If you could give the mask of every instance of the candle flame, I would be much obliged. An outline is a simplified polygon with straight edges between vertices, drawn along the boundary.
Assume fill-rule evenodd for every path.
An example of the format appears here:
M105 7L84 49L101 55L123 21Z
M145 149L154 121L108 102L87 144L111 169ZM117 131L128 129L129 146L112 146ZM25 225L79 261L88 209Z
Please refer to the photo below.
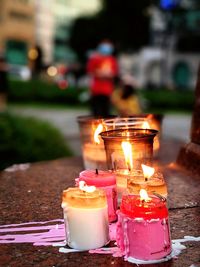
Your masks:
M141 164L143 172L144 178L147 178L148 179L154 174L155 170L155 169L146 165L142 164Z
M94 186L87 186L87 185L84 181L80 181L79 184L79 189L85 192L91 193L95 191L96 189L96 187Z
M96 144L100 144L99 134L103 131L103 125L101 124L99 124L96 129L94 133L94 140Z
M147 191L145 189L141 189L140 192L140 200L143 201L147 202L148 201L152 199L150 198L149 197Z
M145 129L151 129L150 124L146 121L144 121L142 125L142 128Z
M132 151L132 144L131 146L130 142L127 141L123 141L121 145L124 153L125 159L127 165L129 170L131 170L133 168L133 164Z

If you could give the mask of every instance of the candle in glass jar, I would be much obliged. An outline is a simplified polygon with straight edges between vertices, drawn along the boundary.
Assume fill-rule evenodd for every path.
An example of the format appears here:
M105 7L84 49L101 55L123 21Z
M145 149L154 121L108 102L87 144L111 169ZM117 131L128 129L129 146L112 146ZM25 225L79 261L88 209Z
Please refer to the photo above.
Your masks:
M128 177L127 186L128 192L132 194L139 194L140 190L141 189L145 189L149 194L153 194L155 193L160 195L164 197L167 197L168 193L167 192L167 187L162 173L158 172L155 172L155 169L146 165L142 164L142 169L143 171L138 170Z
M103 123L103 119L97 118L99 119L89 116L79 116L78 119L82 148L83 161L85 169L107 169L106 166L106 155L103 142L102 141L99 137L98 135L102 130L106 130Z
M127 190L127 180L130 175L136 170L141 167L141 163L150 164L152 160L153 154L153 139L157 132L156 130L142 129L119 129L117 130L112 130L104 132L100 134L104 142L107 158L108 169L113 171L116 176L117 182L118 202L120 202L121 196L123 192Z
M64 215L66 234L67 245L72 248L79 250L87 250L92 249L99 248L103 246L108 243L109 239L109 231L108 214L106 197L104 191L100 189L96 189L93 187L82 186L81 188L69 188L63 191L62 204Z
M77 178L76 180L77 182L84 181L85 181L87 185L92 186L92 185L98 188L100 188L104 190L106 194L108 207L108 214L109 222L113 222L116 221L117 217L116 213L117 207L117 199L116 182L116 178L114 174L112 172L108 171L96 170L97 171L91 170L85 170L80 173L78 180Z
M169 226L168 215L168 211L166 205L165 199L154 196L149 197L143 188L140 193L145 195L141 196L137 195L123 195L120 210L118 213L117 234L117 243L120 249L125 256L125 258L133 258L143 260L154 260L163 258L171 253L171 242Z

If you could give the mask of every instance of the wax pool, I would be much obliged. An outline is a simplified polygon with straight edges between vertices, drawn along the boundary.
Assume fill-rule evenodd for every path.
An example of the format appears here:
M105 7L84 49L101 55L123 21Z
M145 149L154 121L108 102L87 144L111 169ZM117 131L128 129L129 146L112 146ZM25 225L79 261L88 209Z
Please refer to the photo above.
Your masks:
M70 188L63 191L62 205L64 214L65 225L66 231L66 236L67 244L72 248L80 250L87 250L92 249L99 248L103 246L108 243L109 239L109 230L107 204L106 197L104 191L97 189L93 192L87 192L83 191L78 188Z
M126 258L131 257L142 260L151 260L160 259L166 256L171 253L171 243L169 226L168 217L168 212L165 201L164 201L157 197L151 196L151 200L146 202L140 200L140 196L136 195L123 195L120 210L118 213L117 234L117 243L120 249Z
M116 209L117 211L117 199L116 182L116 178L114 174L112 172L99 170L97 172L93 170L85 170L80 173L78 181L85 181L87 185L92 186L92 185L96 187L100 188L104 190L106 194L108 207L108 214L109 222L112 222L117 220Z

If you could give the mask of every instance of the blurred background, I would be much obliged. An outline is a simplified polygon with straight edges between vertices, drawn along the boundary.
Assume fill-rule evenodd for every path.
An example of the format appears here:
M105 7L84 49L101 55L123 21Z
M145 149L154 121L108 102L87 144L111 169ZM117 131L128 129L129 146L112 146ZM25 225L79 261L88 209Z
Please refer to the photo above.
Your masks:
M2 168L14 162L22 162L53 158L73 154L70 148L53 156L52 151L46 152L50 156L34 157L28 156L28 151L38 144L50 139L45 136L39 141L30 142L22 146L27 148L22 157L12 148L16 146L13 140L20 137L25 131L22 124L15 126L17 119L11 119L12 116L32 116L36 119L41 118L53 123L66 137L66 132L76 115L88 113L89 89L89 78L86 71L86 63L89 57L94 53L99 42L104 39L111 40L115 48L114 53L119 65L119 75L129 74L137 81L138 94L141 102L143 112L170 113L182 113L191 114L194 98L194 92L200 55L200 0L145 0L141 1L125 0L41 0L0 0L0 56L1 60L0 69L4 76L0 87L4 86L3 90L7 100L0 100L1 105L6 107L0 115L0 127L1 133L0 148ZM27 136L33 136L30 128L26 137L20 139L23 143ZM60 117L68 118L68 123ZM71 126L70 136L74 134ZM22 145L18 145L20 151Z

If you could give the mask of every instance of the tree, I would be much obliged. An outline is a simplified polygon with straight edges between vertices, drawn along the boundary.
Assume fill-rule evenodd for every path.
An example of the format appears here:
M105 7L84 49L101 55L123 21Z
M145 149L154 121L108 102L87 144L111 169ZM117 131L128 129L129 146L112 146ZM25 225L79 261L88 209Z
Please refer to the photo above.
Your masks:
M82 17L77 19L72 27L70 43L71 47L76 51L80 59L84 59L85 54L88 49L94 48L100 40L105 39L109 39L113 41L116 46L118 50L122 51L127 50L134 50L138 49L142 46L148 44L149 38L149 18L147 14L147 9L150 4L150 0L135 1L133 0L102 0L103 6L99 13L94 16L90 17Z

